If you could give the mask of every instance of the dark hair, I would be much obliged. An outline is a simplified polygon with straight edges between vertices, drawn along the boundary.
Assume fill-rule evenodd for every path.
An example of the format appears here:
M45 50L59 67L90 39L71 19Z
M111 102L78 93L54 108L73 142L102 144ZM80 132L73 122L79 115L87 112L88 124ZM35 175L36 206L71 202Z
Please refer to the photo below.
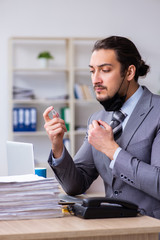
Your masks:
M134 65L136 67L135 80L136 81L137 81L139 76L145 76L149 71L150 67L147 65L145 63L141 58L141 56L133 42L128 39L124 37L118 36L113 36L100 40L97 41L94 46L92 52L96 50L105 49L111 49L115 51L117 58L121 65L121 74L124 75L126 70L127 70L130 65Z

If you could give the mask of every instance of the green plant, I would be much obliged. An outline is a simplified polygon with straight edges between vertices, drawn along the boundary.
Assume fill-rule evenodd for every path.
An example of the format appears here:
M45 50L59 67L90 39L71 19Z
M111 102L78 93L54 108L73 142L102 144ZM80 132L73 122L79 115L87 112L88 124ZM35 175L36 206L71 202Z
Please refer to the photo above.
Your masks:
M43 58L50 59L54 59L54 57L47 51L46 51L39 53L39 54L37 58Z

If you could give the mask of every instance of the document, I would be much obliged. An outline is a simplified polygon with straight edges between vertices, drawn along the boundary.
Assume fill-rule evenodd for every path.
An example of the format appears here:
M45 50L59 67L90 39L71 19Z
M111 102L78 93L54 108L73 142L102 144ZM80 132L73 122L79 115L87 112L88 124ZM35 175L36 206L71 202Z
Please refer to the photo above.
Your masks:
M63 216L61 207L58 203L59 201L59 184L55 178L45 178L32 174L25 174L27 175L8 176L0 177L0 220L12 220L25 219L48 218L61 217Z

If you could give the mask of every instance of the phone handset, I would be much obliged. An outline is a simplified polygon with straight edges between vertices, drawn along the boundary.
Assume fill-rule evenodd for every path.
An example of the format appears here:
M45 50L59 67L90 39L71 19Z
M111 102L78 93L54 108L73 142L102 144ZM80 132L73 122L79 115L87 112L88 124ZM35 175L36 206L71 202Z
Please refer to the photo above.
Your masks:
M125 208L133 209L137 210L138 208L139 207L135 204L128 201L126 201L118 199L102 197L93 197L84 199L83 200L82 206L85 207L99 207L104 204L104 205L107 204L112 206L116 205L116 206L118 205Z

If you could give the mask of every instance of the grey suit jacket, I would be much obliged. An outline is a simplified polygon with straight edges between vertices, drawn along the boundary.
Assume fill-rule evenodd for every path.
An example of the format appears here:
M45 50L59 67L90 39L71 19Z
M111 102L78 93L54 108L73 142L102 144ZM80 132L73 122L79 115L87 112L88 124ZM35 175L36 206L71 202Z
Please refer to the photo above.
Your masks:
M71 195L75 195L83 193L87 190L93 181L100 175L104 182L106 197L112 197L130 201L138 205L141 210L141 213L147 215L160 219L160 97L151 93L148 89L144 87L143 94L130 117L124 130L118 142L118 143L122 149L118 155L114 166L112 170L109 168L110 160L106 155L98 151L87 142L87 133L83 144L73 160L66 150L62 162L57 166L52 166L51 154L49 158L49 162L60 183L66 192ZM109 123L111 119L112 113L103 110L93 114L88 121L88 125L95 119L99 120L100 119Z

